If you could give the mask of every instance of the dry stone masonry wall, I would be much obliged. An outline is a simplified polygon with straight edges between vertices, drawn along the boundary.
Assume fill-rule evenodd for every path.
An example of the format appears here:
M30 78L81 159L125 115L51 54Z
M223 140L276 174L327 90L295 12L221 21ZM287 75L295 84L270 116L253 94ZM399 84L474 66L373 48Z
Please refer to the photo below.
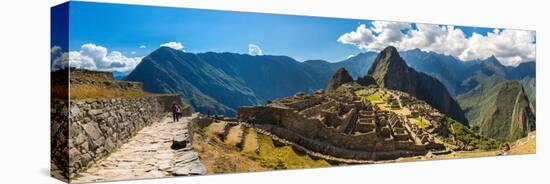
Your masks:
M68 150L69 124L68 118L69 114L68 105L69 104L68 100L52 99L51 102L51 116L50 139L51 147L50 151L51 159L50 161L51 165L51 175L54 177L67 182L69 174L68 166L69 162Z
M70 173L72 174L80 171L92 162L106 155L111 151L133 135L137 131L145 127L158 120L170 110L172 103L182 104L178 95L156 95L151 96L132 98L121 98L71 101L69 108L70 113L69 118L70 123L69 130L69 160L68 164Z

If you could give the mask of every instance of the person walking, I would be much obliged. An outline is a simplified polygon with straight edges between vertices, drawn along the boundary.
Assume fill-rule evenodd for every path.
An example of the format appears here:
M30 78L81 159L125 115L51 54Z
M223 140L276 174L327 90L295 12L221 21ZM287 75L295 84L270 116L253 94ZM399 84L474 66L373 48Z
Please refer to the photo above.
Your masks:
M174 103L172 106L172 112L173 122L175 122L179 121L179 118L177 112L178 112L178 108L176 104Z
M179 105L177 105L177 110L176 114L177 112L177 116L178 122L179 120L182 116L182 107Z

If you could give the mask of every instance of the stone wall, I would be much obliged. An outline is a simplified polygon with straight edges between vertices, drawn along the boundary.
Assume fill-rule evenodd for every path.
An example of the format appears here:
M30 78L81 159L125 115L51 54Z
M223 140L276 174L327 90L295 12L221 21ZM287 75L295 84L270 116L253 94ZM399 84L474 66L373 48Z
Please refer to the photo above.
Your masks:
M332 127L328 127L318 119L312 118L308 118L293 110L288 108L271 107L267 106L257 107L241 107L239 112L242 119L249 119L252 114L254 123L260 125L274 125L281 128L273 128L274 133L284 138L288 138L295 142L307 142L312 140L347 150L351 150L369 152L393 152L401 150L412 151L420 151L425 150L423 146L416 145L411 142L399 142L393 139L389 138L384 139L376 136L375 131L354 135L343 133ZM314 147L319 147L318 145L308 144ZM310 140L300 140L305 138ZM301 136L292 136L294 134ZM323 152L322 148L319 152Z
M375 145L377 139L375 133L367 133L359 135L352 135L341 133L336 129L325 125L318 119L307 118L290 109L284 108L266 107L252 107L251 109L247 109L247 107L241 107L240 113L244 119L249 119L248 114L254 114L254 121L258 124L273 124L290 130L304 137L324 142L339 147L356 150L370 151L374 151Z
M375 151L353 150L340 147L321 141L310 139L302 136L291 130L278 126L266 124L256 125L256 127L266 130L280 137L293 142L304 147L312 151L341 158L361 160L385 160L396 159L402 157L407 157L419 155L423 155L427 153L424 149L410 150L379 151ZM395 146L402 144L409 144L405 146L416 146L414 145L410 145L411 142L403 143L401 142Z
M69 160L68 151L69 123L68 119L69 115L69 100L51 99L51 116L50 139L50 150L51 176L58 179L63 181L68 182L69 170L68 171Z
M70 124L69 128L68 147L68 171L71 175L83 170L89 164L105 156L111 151L133 135L141 129L157 121L163 116L170 112L172 103L181 104L181 99L176 95L156 95L152 96L103 99L70 101L70 111L69 120ZM191 113L188 107L183 113L187 115Z

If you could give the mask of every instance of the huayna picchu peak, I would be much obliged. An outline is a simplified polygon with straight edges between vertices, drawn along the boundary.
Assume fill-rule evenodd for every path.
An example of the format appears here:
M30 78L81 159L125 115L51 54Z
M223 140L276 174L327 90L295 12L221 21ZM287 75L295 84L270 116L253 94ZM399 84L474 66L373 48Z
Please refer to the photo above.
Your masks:
M444 85L439 80L424 73L418 72L408 66L404 60L400 56L395 47L389 46L380 52L368 72L368 75L374 79L380 87L385 88L402 91L410 94L421 100L425 101L440 111L446 114L465 125L468 125L468 121L459 105L449 93Z

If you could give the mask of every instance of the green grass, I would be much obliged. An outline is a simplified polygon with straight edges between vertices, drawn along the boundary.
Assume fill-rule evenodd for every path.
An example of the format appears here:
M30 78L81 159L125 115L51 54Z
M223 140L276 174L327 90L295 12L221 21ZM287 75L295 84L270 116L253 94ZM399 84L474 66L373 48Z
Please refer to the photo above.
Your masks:
M456 121L451 119L452 118L447 118L447 122L449 122L449 127L454 137L462 142L468 147L472 148L473 149L490 150L499 149L502 144L502 143L493 139L488 138L475 133L471 130L467 128L467 127Z
M285 169L306 168L325 167L331 165L326 161L321 159L317 160L313 159L306 154L298 154L293 150L291 146L275 147L271 138L265 135L258 134L258 152L250 152L246 154L253 159L259 162L262 167L278 170L276 169Z
M370 95L366 97L367 99L368 100L372 102L376 102L374 101L378 102L382 101L382 102L384 101L379 95L373 94L371 95Z
M410 121L415 124L420 128L424 129L429 127L430 126L430 122L420 117L417 117L413 118L409 118Z

